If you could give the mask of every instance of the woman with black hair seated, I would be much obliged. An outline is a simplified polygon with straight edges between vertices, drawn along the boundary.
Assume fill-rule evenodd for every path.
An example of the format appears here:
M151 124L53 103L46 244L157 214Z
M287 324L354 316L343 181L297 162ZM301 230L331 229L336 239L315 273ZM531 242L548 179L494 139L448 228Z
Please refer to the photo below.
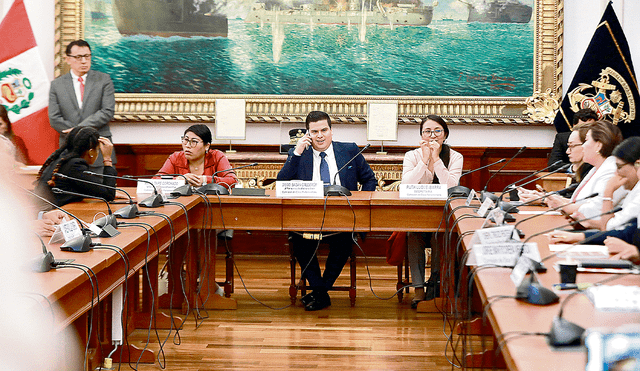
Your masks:
M46 160L39 173L35 191L39 194L59 206L74 202L81 201L83 197L52 192L52 188L57 188L68 191L103 198L111 202L115 197L115 189L104 187L57 176L56 173L108 186L115 187L116 183L116 178L89 175L84 172L90 170L89 165L93 164L101 151L104 158L104 175L117 175L117 172L113 166L111 160L113 145L107 138L100 137L98 131L91 127L83 127L77 126L67 136L64 146L57 150Z
M443 142L449 137L449 130L445 121L437 115L430 115L422 120L420 127L420 147L408 152L404 155L402 184L444 184L448 188L457 186L462 172L463 162L463 156ZM420 301L433 299L438 295L440 259L440 252L437 246L430 246L432 233L409 233L407 237L408 255L412 281L415 286L415 295L411 303L412 308L416 308ZM425 282L425 247L432 247L432 265L430 279Z

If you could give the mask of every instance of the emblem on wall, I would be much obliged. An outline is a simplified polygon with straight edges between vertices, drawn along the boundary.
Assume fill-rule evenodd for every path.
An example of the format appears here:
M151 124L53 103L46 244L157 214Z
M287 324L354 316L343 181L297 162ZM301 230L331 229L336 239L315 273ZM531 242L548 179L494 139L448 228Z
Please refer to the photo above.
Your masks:
M634 120L636 115L636 104L630 86L618 72L608 66L600 72L600 77L590 84L582 83L566 95L570 101L570 108L574 112L584 108L590 108L598 114L599 119L609 119L615 126L620 122L628 123Z
M32 82L25 76L21 70L14 68L10 68L0 72L0 95L4 104L8 110L18 115L22 109L29 107L31 102L35 96L35 94L32 90Z

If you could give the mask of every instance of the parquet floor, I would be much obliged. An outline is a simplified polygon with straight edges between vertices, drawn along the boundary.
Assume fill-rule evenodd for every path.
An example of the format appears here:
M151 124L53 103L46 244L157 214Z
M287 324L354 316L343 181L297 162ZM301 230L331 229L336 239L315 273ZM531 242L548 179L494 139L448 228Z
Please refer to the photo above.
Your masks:
M236 256L236 264L242 278L236 277L234 298L238 301L238 310L200 312L207 316L197 328L193 313L188 317L178 340L172 336L164 346L164 368L174 371L218 370L283 370L302 369L325 370L445 370L453 369L445 356L447 339L443 332L443 319L439 313L417 313L408 305L413 293L406 295L402 304L396 297L383 301L372 294L364 258L358 258L357 302L355 307L351 309L347 292L331 292L332 306L327 309L315 312L305 312L299 302L293 307L289 307L289 261L284 256ZM387 298L395 293L396 268L386 264L384 258L368 258L372 280L371 286L378 297ZM133 344L144 348L148 335L146 330L136 330L128 339ZM139 365L138 370L158 370L160 366L157 360L154 365ZM219 279L224 271L223 259L218 259L217 270ZM347 282L348 276L347 266L338 284ZM157 352L159 348L158 342L153 340L148 347ZM167 335L166 330L158 333L163 340ZM447 353L451 359L451 346ZM123 364L121 370L129 369ZM243 288L242 279L248 291Z

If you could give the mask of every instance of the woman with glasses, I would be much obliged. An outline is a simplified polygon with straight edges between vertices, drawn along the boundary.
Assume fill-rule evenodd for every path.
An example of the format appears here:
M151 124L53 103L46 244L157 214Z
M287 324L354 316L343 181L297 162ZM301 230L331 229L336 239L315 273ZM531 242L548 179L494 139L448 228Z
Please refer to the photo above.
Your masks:
M449 188L457 185L462 172L463 162L463 156L449 147L445 142L449 135L449 130L445 121L437 115L430 115L421 120L419 148L409 151L404 155L402 184L445 184ZM430 279L425 282L425 248L429 247L432 233L409 233L407 238L409 263L411 271L412 283L416 285L414 298L410 304L414 309L421 300L431 300L438 295L439 275L439 248L432 248L432 266Z
M640 205L640 184L638 180L640 176L640 137L629 137L614 149L613 154L618 172L607 184L604 193L603 211L607 211L613 208L610 201L605 200L614 194L611 190L618 181L611 181L617 177L626 180L624 185L628 188L635 180L635 185L622 203L622 210L617 213L613 217L603 218L601 229L608 231L604 233L592 231L581 233L556 230L549 234L549 238L552 243L573 243L581 241L587 238L593 238L586 243L593 244L604 244L609 248L609 252L619 259L630 259L637 263L640 259L638 248L640 248L640 233L638 229L636 220L639 215Z
M208 127L202 124L195 124L186 129L182 138L182 151L172 153L156 175L171 174L183 174L190 185L199 187L212 182L222 185L229 189L235 186L237 182L237 177L233 171L223 172L213 175L217 171L231 169L230 163L224 154L220 150L211 149L212 134Z

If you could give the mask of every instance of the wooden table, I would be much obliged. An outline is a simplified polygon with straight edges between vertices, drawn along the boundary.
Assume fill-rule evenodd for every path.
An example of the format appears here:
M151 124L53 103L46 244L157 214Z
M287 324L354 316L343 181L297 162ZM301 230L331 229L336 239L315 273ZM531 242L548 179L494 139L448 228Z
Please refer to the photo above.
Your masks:
M586 350L572 351L552 349L547 343L545 337L537 336L526 336L507 341L502 353L509 370L584 370L586 363ZM558 315L560 303L543 306L538 306L511 298L499 300L491 305L488 311L488 318L495 335L502 336L518 331L531 332L549 332L554 317ZM627 323L640 323L640 313L617 313L597 311L584 295L576 295L569 301L562 313L564 318L585 328L604 326L614 327ZM509 277L512 269L500 268L481 269L474 279L483 304L488 303L490 298L495 298L500 295L515 295L516 288ZM561 216L542 216L520 224L519 228L528 235L567 223ZM551 289L552 285L559 282L559 274L553 267L558 258L554 257L544 262L548 269L547 273L538 273L539 282L545 287ZM576 282L596 282L612 275L607 274L579 273ZM536 242L542 257L550 255L547 237L543 236L534 237L530 242ZM478 229L482 221L478 219L466 219L459 224L459 232ZM624 276L611 284L640 285L640 278L636 276ZM559 293L561 303L572 290L568 290ZM464 238L465 249L469 247L471 235ZM515 215L517 220L524 219L524 216Z
M149 223L157 233L151 232L151 245L147 247L147 235L142 228L131 228L119 227L120 235L110 238L94 238L92 241L120 246L128 255L131 265L126 275L122 258L116 252L108 250L94 250L84 253L61 252L58 245L49 246L57 259L74 259L79 263L89 266L98 276L101 301L127 280L130 294L140 292L138 274L147 273L152 277L150 286L143 284L143 300L128 298L131 306L130 330L148 326L151 315L156 315L159 328L175 328L180 322L171 322L172 318L157 316L157 256L171 246L173 239L185 242L188 230L194 231L203 228L202 220L209 211L212 218L205 228L261 230L350 231L364 232L398 230L435 231L440 222L445 201L427 201L401 200L396 192L355 192L349 197L330 197L326 199L281 199L275 197L274 191L267 191L268 197L230 196L208 196L210 211L200 196L183 197L171 201L181 203L187 211L187 216L180 206L168 205L155 209L140 208L140 212L151 211L165 214L172 222L172 228L164 218L157 216L144 216L124 221ZM86 275L77 270L60 269L36 275L37 291L41 293L59 308L56 312L56 328L61 329L73 325L82 331L86 329L86 314L91 308L91 285ZM106 212L106 205L100 201L88 200L78 203L71 204L64 207L86 221L91 221L97 212ZM236 308L234 300L211 295L211 308ZM188 300L193 300L197 278L191 270L187 291ZM233 265L227 264L227 282L233 282ZM149 351L142 359L153 363L153 354ZM173 244L175 249L186 249L184 242ZM195 266L193 254L187 258L188 264ZM136 349L131 347L127 349L137 359ZM113 207L114 211L125 205ZM98 305L96 297L92 305ZM141 307L136 305L139 301L143 303ZM97 359L105 356L97 354ZM160 247L156 248L156 239Z
M567 187L571 184L572 180L571 175L566 173L557 173L549 175L549 172L541 172L536 175L537 180L538 179L537 183L544 189L549 192L558 191L563 189Z

